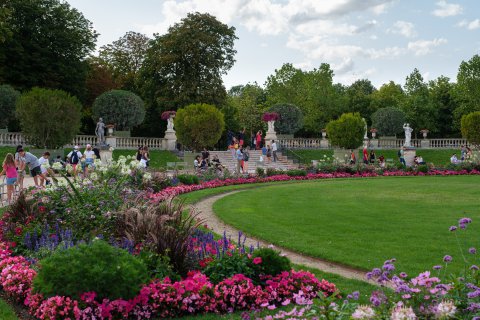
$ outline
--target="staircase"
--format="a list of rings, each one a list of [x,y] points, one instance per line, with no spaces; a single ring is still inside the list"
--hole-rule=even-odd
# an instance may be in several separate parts
[[[277,153],[278,158],[277,162],[273,162],[273,154],[271,158],[272,161],[268,163],[266,161],[266,156],[263,157],[264,161],[260,163],[260,157],[262,154],[262,150],[250,150],[249,153],[250,155],[248,163],[248,173],[255,173],[257,167],[269,168],[273,168],[277,170],[283,170],[298,169],[298,164],[296,164],[290,159],[278,152]],[[210,151],[210,159],[217,155],[222,165],[226,167],[231,173],[236,171],[237,160],[232,157],[231,151]]]

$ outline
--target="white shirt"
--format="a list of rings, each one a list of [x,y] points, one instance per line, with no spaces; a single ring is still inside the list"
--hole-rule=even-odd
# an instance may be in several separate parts
[[[42,165],[45,164],[49,164],[49,160],[43,157],[43,156],[41,157],[40,157],[38,161],[40,165],[41,171],[43,173],[47,172],[47,169]]]
[[[451,163],[456,164],[458,161],[457,157],[454,155],[450,158]]]
[[[86,150],[84,153],[84,155],[86,159],[91,159],[89,158],[93,159],[95,155],[94,151],[92,150]]]
[[[76,151],[77,153],[78,158],[81,159],[82,155],[83,154],[79,151]],[[73,154],[74,151],[72,151],[66,156],[69,158],[71,158]]]
[[[272,142],[272,151],[277,151],[277,146],[275,141],[273,144]]]

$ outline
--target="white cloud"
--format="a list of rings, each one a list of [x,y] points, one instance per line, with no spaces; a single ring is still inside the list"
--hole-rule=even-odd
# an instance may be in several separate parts
[[[405,37],[410,38],[415,37],[417,34],[416,30],[415,32],[415,27],[413,23],[405,21],[400,21],[400,20],[395,22],[393,26],[395,28],[391,29],[389,29],[386,31],[395,34],[399,34]]]
[[[480,28],[480,19],[476,19],[471,21],[470,22],[466,20],[463,20],[456,25],[460,27],[465,27],[469,30],[474,30]]]
[[[438,8],[433,11],[432,12],[433,15],[440,17],[444,17],[455,16],[460,14],[463,12],[463,8],[461,5],[457,4],[450,4],[445,1],[446,0],[441,0],[436,3],[436,4]]]
[[[433,40],[420,40],[413,42],[409,42],[407,46],[407,48],[417,56],[420,56],[425,55],[431,52],[433,47],[436,47],[447,43],[447,40],[443,38],[437,38]]]

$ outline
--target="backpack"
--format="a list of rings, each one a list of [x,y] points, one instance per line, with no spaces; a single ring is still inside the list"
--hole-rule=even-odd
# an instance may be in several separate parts
[[[401,151],[399,150],[397,154],[399,158],[400,156],[401,158]]]
[[[244,154],[244,161],[248,161],[249,159],[249,154],[250,153],[246,152]]]
[[[78,154],[76,150],[74,150],[73,149],[72,154],[70,161],[71,164],[78,164],[79,160]]]

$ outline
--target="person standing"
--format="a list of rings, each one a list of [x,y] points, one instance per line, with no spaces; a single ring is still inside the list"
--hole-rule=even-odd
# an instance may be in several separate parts
[[[368,151],[366,146],[364,146],[363,150],[362,154],[363,152],[363,162],[364,164],[368,164],[369,162],[368,155]]]
[[[243,153],[243,172],[248,174],[248,166],[249,156],[250,158],[249,150],[250,148],[247,146]]]
[[[46,177],[48,176],[49,161],[50,153],[47,151],[40,157],[38,161],[40,164],[41,173]],[[43,178],[41,178],[40,181],[40,186],[43,187],[45,182],[47,186],[48,185],[50,184],[50,181]]]
[[[1,175],[6,174],[7,196],[7,204],[11,204],[12,197],[14,190],[14,186],[17,181],[17,171],[14,156],[10,153],[8,153],[5,158],[3,162],[3,169],[1,173],[0,174]]]
[[[236,173],[239,174],[241,173],[242,169],[243,155],[242,148],[241,146],[237,149],[236,154],[236,158],[237,162]]]
[[[255,138],[256,142],[255,148],[256,150],[260,150],[262,147],[262,142],[261,144],[262,138],[262,131],[258,131]]]
[[[375,151],[372,149],[370,152],[370,154],[369,159],[371,164],[375,164],[376,156]]]
[[[79,162],[82,157],[82,155],[80,151],[79,150],[79,146],[74,146],[74,149],[67,155],[68,161],[72,166],[73,168],[73,174],[74,178],[76,178],[77,172],[77,167]]]
[[[244,143],[245,135],[245,128],[243,128],[239,133],[238,137],[239,139],[239,146],[242,147],[243,147]]]
[[[356,163],[356,156],[354,150],[352,149],[350,153],[350,165],[355,165]]]
[[[47,178],[42,174],[39,161],[38,162],[38,158],[29,152],[25,152],[22,148],[19,151],[20,158],[21,157],[25,163],[29,168],[31,176],[33,177],[34,181],[36,187],[40,187],[39,184],[38,177],[42,178],[46,180]]]
[[[15,165],[17,170],[17,181],[20,190],[23,190],[23,183],[25,175],[25,163],[19,154],[19,149],[23,149],[22,145],[18,145],[16,149],[14,161],[15,161]]]
[[[202,160],[206,160],[208,165],[209,162],[211,160],[209,159],[210,155],[209,151],[205,148],[204,148],[201,154],[202,154]]]
[[[277,153],[277,145],[275,141],[276,140],[272,140],[272,147],[273,161],[276,162],[277,162],[278,158]]]
[[[400,163],[401,163],[405,166],[406,166],[405,155],[405,147],[403,147],[399,150],[398,154]]]
[[[83,155],[82,168],[84,177],[85,177],[87,176],[87,172],[89,168],[94,166],[94,161],[95,157],[96,157],[91,145],[89,144],[87,144]]]

